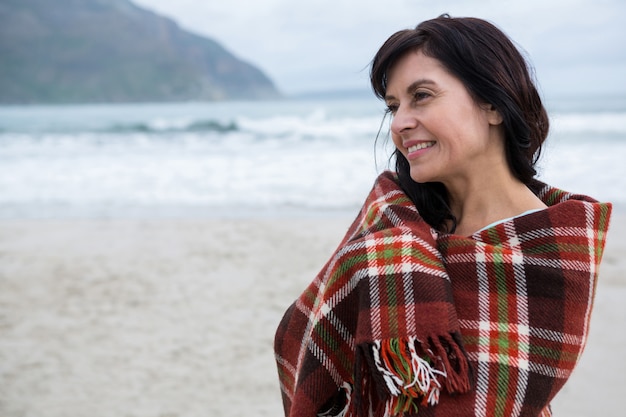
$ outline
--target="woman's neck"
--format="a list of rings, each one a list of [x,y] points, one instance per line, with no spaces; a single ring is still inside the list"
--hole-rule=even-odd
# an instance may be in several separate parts
[[[460,181],[451,186],[446,185],[450,198],[451,210],[457,221],[455,234],[459,235],[468,236],[494,222],[519,215],[529,210],[546,208],[545,204],[524,184],[513,176],[510,172],[498,174],[491,172],[469,181]]]

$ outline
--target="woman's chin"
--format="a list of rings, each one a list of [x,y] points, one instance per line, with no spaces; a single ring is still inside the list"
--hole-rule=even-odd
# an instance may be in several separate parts
[[[410,176],[412,180],[418,183],[422,183],[431,182],[433,181],[431,177],[427,175],[421,170],[411,169],[410,172]]]

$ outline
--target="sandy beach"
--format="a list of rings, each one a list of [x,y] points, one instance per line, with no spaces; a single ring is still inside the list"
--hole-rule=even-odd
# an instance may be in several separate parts
[[[274,331],[285,309],[316,274],[341,239],[351,217],[295,218],[282,219],[22,220],[0,222],[0,417],[103,417],[282,416],[282,409],[272,349]],[[553,403],[554,415],[563,417],[624,416],[620,397],[626,385],[625,335],[621,329],[626,315],[626,214],[613,217],[599,283],[588,346],[574,375]]]

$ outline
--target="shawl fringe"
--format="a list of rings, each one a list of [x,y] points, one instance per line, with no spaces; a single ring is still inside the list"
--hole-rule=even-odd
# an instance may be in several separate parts
[[[402,339],[395,339],[378,340],[368,344],[360,351],[369,365],[369,369],[378,389],[377,395],[381,402],[377,415],[401,415],[405,413],[417,413],[420,406],[434,405],[438,403],[441,390],[445,389],[449,394],[460,394],[468,392],[472,387],[472,372],[458,332],[439,336],[433,335],[424,340],[413,337]],[[368,386],[357,386],[357,396],[361,397],[370,395]]]

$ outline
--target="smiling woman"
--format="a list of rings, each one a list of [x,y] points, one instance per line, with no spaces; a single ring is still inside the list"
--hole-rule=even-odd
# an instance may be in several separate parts
[[[371,80],[376,95],[385,101],[392,118],[391,134],[395,147],[396,171],[381,174],[338,249],[304,293],[288,309],[276,333],[275,347],[286,416],[416,416],[515,416],[551,416],[550,403],[568,379],[585,345],[599,267],[612,206],[582,195],[574,195],[537,181],[534,167],[548,132],[548,118],[523,58],[506,35],[489,22],[474,18],[451,18],[445,15],[391,35],[372,61]]]
[[[389,38],[373,62],[372,73],[372,84],[377,96],[387,101],[391,110],[398,108],[399,101],[393,97],[394,89],[405,88],[405,101],[414,102],[412,94],[419,93],[420,100],[417,114],[425,113],[448,130],[457,129],[448,133],[462,146],[455,160],[442,161],[458,169],[447,177],[420,181],[414,177],[417,164],[410,164],[400,145],[396,151],[397,170],[402,186],[415,202],[423,217],[435,227],[461,234],[468,234],[494,221],[534,208],[545,207],[526,187],[536,174],[535,165],[548,132],[549,124],[547,114],[528,71],[526,62],[510,40],[495,26],[482,21],[453,19],[449,25],[459,32],[475,30],[479,27],[482,32],[474,37],[455,37],[453,33],[435,25],[427,25],[431,35],[401,31]],[[413,116],[413,121],[422,125],[409,131],[401,123],[407,120],[394,115],[392,134],[397,145],[400,129],[405,136],[413,137],[429,127],[423,125],[421,118]],[[415,90],[415,81],[425,74],[434,79],[430,90]],[[482,138],[483,149],[467,149]],[[479,201],[473,201],[471,196],[487,199],[487,207]],[[425,95],[433,96],[433,100],[423,101]],[[447,146],[448,153],[457,152]],[[475,210],[471,204],[480,205]],[[446,142],[440,145],[446,150]],[[465,113],[459,113],[464,106]]]
[[[459,79],[451,74],[439,61],[424,54],[420,49],[405,55],[397,61],[389,73],[389,81],[385,96],[389,111],[393,117],[391,128],[397,159],[408,164],[410,177],[414,184],[442,183],[445,187],[453,218],[442,227],[463,235],[468,235],[495,221],[530,210],[545,208],[545,204],[525,186],[509,167],[506,158],[506,145],[502,114],[491,104],[477,103]],[[485,198],[489,204],[482,203]]]

